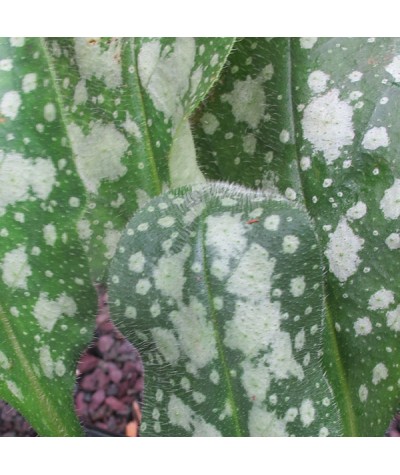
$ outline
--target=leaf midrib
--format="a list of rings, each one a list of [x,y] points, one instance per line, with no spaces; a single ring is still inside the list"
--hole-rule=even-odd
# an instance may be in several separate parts
[[[211,289],[210,277],[208,269],[205,239],[206,228],[205,217],[208,215],[207,208],[202,213],[199,220],[199,227],[201,227],[201,243],[202,263],[204,271],[204,280],[208,298],[212,325],[220,363],[223,370],[223,374],[226,384],[227,389],[226,394],[232,410],[232,419],[236,432],[236,436],[241,437],[245,435],[242,430],[240,425],[237,406],[235,401],[232,382],[232,378],[226,359],[224,350],[225,346],[221,338],[221,332],[219,331],[219,327]]]
[[[138,104],[142,117],[142,121],[144,136],[144,146],[146,153],[146,157],[148,160],[153,178],[153,183],[156,189],[156,194],[159,195],[162,190],[162,186],[157,168],[154,150],[153,143],[150,137],[149,128],[147,125],[147,111],[144,103],[143,90],[139,75],[139,68],[134,44],[135,39],[132,39],[128,45],[134,65],[134,73],[133,75],[136,89],[133,93],[133,96],[137,96],[138,100]]]

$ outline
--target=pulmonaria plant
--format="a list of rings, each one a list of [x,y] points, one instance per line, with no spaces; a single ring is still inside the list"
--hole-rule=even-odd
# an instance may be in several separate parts
[[[108,283],[112,317],[124,334],[140,350],[145,370],[142,436],[382,436],[398,406],[400,387],[399,347],[400,311],[398,270],[400,242],[400,117],[400,39],[259,38],[3,38],[0,49],[0,396],[22,412],[41,435],[83,435],[74,411],[72,395],[77,360],[93,335],[96,305],[93,283]]]

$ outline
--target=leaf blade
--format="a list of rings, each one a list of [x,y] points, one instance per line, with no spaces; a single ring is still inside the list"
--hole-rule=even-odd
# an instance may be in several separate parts
[[[205,95],[218,75],[233,44],[233,39],[215,38],[210,40],[187,38],[70,38],[47,40],[53,51],[53,59],[58,78],[66,87],[62,89],[71,138],[79,171],[89,194],[89,202],[80,227],[82,236],[91,262],[94,280],[104,280],[107,266],[114,252],[121,231],[132,214],[146,201],[171,185],[170,163],[174,161],[171,155],[177,147],[172,147],[181,126],[197,104]],[[193,172],[188,176],[202,178],[193,159],[184,165]]]
[[[110,302],[113,319],[142,353],[146,376],[143,435],[187,435],[264,436],[341,434],[336,411],[318,356],[322,335],[321,316],[316,309],[322,304],[320,260],[316,241],[306,215],[280,198],[270,199],[243,189],[210,184],[182,195],[187,189],[152,200],[149,205],[134,216],[120,242],[120,247],[110,271]],[[304,254],[314,263],[305,277]],[[289,260],[297,273],[285,273]],[[145,237],[149,231],[155,238],[150,241]],[[306,299],[298,299],[305,291]],[[315,245],[305,245],[311,240]]]
[[[93,317],[96,306],[96,297],[89,278],[87,263],[75,227],[85,197],[81,183],[75,171],[58,100],[58,93],[50,69],[45,45],[38,39],[27,39],[13,44],[13,40],[3,39],[1,43],[1,57],[9,61],[10,67],[0,72],[2,126],[0,134],[1,152],[0,174],[1,184],[1,266],[0,295],[2,311],[0,324],[7,338],[1,342],[0,388],[2,396],[20,410],[41,435],[83,435],[74,410],[72,392],[75,379],[75,366],[80,353],[89,342],[94,325]]]
[[[274,72],[286,86],[277,87],[278,79],[265,83],[264,96],[278,120],[266,131],[263,124],[254,133],[258,140],[254,155],[250,159],[239,140],[243,125],[240,121],[231,120],[224,131],[222,120],[219,130],[207,135],[200,116],[195,136],[199,152],[204,148],[204,162],[208,161],[210,147],[219,147],[221,165],[212,164],[213,175],[224,179],[229,166],[235,170],[234,180],[255,187],[263,186],[260,176],[265,178],[265,182],[290,198],[304,203],[313,219],[323,248],[326,268],[328,325],[325,346],[327,371],[337,392],[349,435],[381,435],[397,407],[396,389],[399,374],[396,364],[398,341],[396,330],[397,301],[400,289],[392,276],[398,266],[397,237],[399,229],[396,221],[389,217],[394,206],[399,173],[397,132],[399,125],[395,112],[399,99],[396,83],[396,68],[399,44],[395,38],[373,39],[274,39],[268,45],[257,39],[259,47],[252,50],[250,40],[242,45],[243,49],[230,57],[231,68],[238,67],[238,73],[247,59],[258,57],[272,64]],[[232,103],[234,80],[228,77],[228,86],[222,85],[215,95],[215,100],[202,114],[216,114],[222,110],[232,117],[232,108],[225,110],[217,101],[228,94]],[[228,130],[233,134],[229,152],[238,159],[235,164],[222,149],[223,139]],[[245,81],[247,74],[253,82],[262,69],[259,63],[253,72],[243,71],[237,81]],[[383,299],[387,308],[374,308],[376,299]],[[263,162],[262,157],[273,151],[273,157]],[[280,121],[280,117],[287,117],[286,125]],[[278,56],[274,51],[287,51]]]

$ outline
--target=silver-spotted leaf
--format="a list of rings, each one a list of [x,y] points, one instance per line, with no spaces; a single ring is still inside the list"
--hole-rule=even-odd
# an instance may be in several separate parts
[[[327,330],[324,348],[326,367],[343,416],[346,435],[378,436],[383,434],[398,405],[400,386],[399,346],[400,324],[400,283],[396,276],[400,263],[400,160],[400,121],[398,112],[400,104],[400,42],[398,38],[277,38],[269,41],[261,38],[247,38],[237,43],[221,81],[196,118],[196,145],[203,170],[212,178],[229,180],[257,188],[277,189],[290,199],[304,203],[315,224],[322,245],[326,268],[327,302]]]
[[[234,38],[52,38],[47,41],[60,91],[68,131],[76,158],[76,166],[89,195],[87,209],[79,224],[79,234],[86,246],[94,280],[103,280],[110,260],[114,253],[121,231],[133,213],[151,197],[172,186],[205,181],[196,164],[193,141],[186,119],[207,93],[219,74],[233,43]],[[186,169],[185,182],[179,172]]]
[[[41,436],[64,436],[83,435],[75,414],[72,394],[75,381],[75,369],[77,360],[92,336],[97,299],[89,275],[88,263],[75,227],[86,200],[84,189],[75,168],[60,101],[60,87],[53,73],[46,44],[40,39],[9,38],[0,40],[0,397],[8,401],[26,417]]]
[[[129,222],[120,240],[109,273],[110,300],[112,317],[119,327],[141,352],[145,370],[145,388],[141,435],[166,436],[312,436],[340,435],[342,430],[337,408],[321,364],[321,348],[324,322],[323,285],[321,258],[316,237],[306,212],[277,195],[267,195],[239,187],[217,183],[176,190],[149,201]]]

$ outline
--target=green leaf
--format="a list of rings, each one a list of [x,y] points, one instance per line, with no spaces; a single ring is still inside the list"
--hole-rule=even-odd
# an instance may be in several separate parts
[[[58,84],[51,67],[46,44],[39,39],[22,39],[12,38],[0,40],[0,301],[0,397],[6,400],[22,413],[42,436],[68,436],[83,435],[75,414],[72,395],[75,379],[75,370],[77,359],[92,337],[97,297],[90,281],[88,265],[75,227],[85,202],[84,189],[76,172],[66,131]]]
[[[279,196],[256,193],[244,188],[218,183],[180,189],[152,200],[134,216],[123,233],[109,272],[111,313],[120,328],[141,352],[144,363],[146,384],[141,435],[159,436],[231,436],[340,435],[342,430],[332,392],[325,378],[320,356],[324,321],[321,258],[316,237],[307,213]]]
[[[79,224],[80,235],[84,242],[88,253],[94,280],[103,280],[110,260],[114,253],[121,231],[135,211],[149,199],[172,185],[204,181],[194,158],[194,148],[187,119],[199,102],[203,99],[218,76],[234,41],[230,38],[65,38],[47,40],[51,53],[55,73],[59,82],[69,134],[76,157],[76,164],[89,196],[86,213]],[[181,153],[181,142],[192,147],[192,160]],[[183,166],[187,170],[187,182],[182,183],[182,177],[176,178]]]
[[[286,39],[245,38],[237,42],[234,50],[230,56],[223,74],[215,88],[202,106],[192,118],[199,163],[207,178],[227,180],[249,187],[280,191],[290,199],[301,189],[297,163],[297,155],[294,140],[295,124],[293,118],[291,60],[290,42]]]
[[[203,170],[209,177],[234,181],[248,186],[277,189],[291,199],[304,203],[314,222],[322,246],[326,268],[325,280],[327,321],[324,348],[325,365],[343,418],[345,435],[377,436],[383,434],[398,405],[399,381],[400,284],[395,275],[399,267],[400,231],[399,227],[400,205],[399,117],[400,95],[400,42],[398,38],[319,39],[313,38],[264,40],[251,38],[238,42],[220,82],[194,119],[196,144]]]

